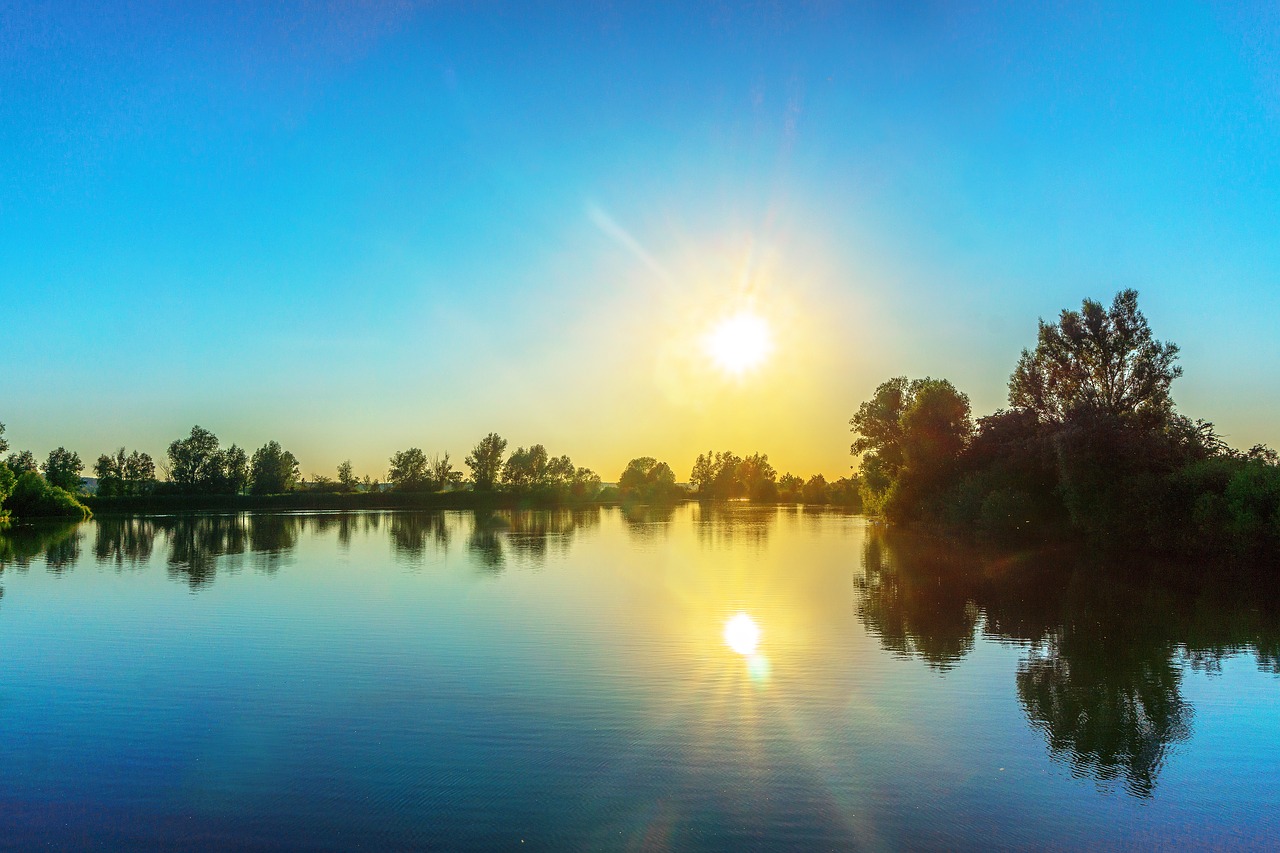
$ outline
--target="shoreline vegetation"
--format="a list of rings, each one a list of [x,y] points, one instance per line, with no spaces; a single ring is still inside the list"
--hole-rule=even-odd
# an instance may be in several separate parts
[[[153,459],[139,451],[102,454],[93,466],[97,492],[85,495],[80,456],[59,446],[40,466],[29,451],[13,452],[0,465],[0,519],[113,514],[264,510],[568,508],[620,504],[664,505],[692,500],[841,506],[873,517],[891,527],[913,527],[945,538],[1010,547],[1080,545],[1116,552],[1242,556],[1274,561],[1280,551],[1280,458],[1271,448],[1230,449],[1208,421],[1192,419],[1176,411],[1169,388],[1182,373],[1176,345],[1156,340],[1138,306],[1136,290],[1118,292],[1109,308],[1085,298],[1079,311],[1063,310],[1055,323],[1040,321],[1035,349],[1023,350],[1009,381],[1008,408],[974,419],[968,397],[945,379],[896,377],[883,382],[850,419],[859,473],[830,483],[820,474],[806,479],[776,470],[767,455],[709,451],[695,459],[687,484],[678,483],[671,465],[648,456],[632,459],[614,485],[539,444],[512,450],[496,432],[483,437],[463,460],[467,473],[455,468],[448,453],[429,456],[417,446],[393,453],[385,482],[356,476],[349,460],[338,466],[335,477],[313,474],[304,481],[298,459],[274,440],[250,454],[234,444],[224,449],[215,435],[199,426],[169,445],[160,480]],[[0,453],[8,450],[0,424]]]
[[[882,383],[849,422],[856,437],[850,452],[860,456],[860,487],[865,511],[893,525],[921,528],[956,537],[1022,547],[1074,543],[1105,551],[1175,555],[1222,555],[1275,562],[1280,544],[1280,456],[1261,444],[1244,451],[1230,448],[1209,421],[1191,419],[1175,410],[1169,387],[1182,373],[1176,344],[1156,341],[1138,305],[1136,290],[1117,293],[1110,308],[1086,298],[1079,311],[1063,310],[1055,323],[1040,322],[1035,349],[1023,351],[1009,380],[1008,407],[974,420],[968,397],[945,379],[895,377]]]
[[[448,453],[428,457],[419,447],[396,452],[390,457],[386,482],[355,475],[351,461],[340,463],[334,477],[315,474],[304,480],[296,456],[272,440],[250,456],[236,445],[223,448],[214,433],[196,425],[188,436],[168,445],[163,480],[156,477],[156,464],[147,453],[120,448],[113,454],[102,454],[92,468],[97,484],[91,495],[86,489],[79,455],[60,446],[40,465],[30,451],[15,451],[0,463],[0,519],[86,518],[94,514],[170,513],[199,511],[567,508],[624,504],[671,505],[691,499],[714,500],[746,499],[763,503],[800,503],[861,508],[861,494],[856,476],[829,483],[821,474],[805,479],[787,472],[779,476],[766,454],[739,456],[730,451],[710,452],[698,456],[688,485],[677,482],[671,466],[652,457],[632,458],[614,485],[605,485],[593,470],[575,466],[568,456],[551,456],[542,444],[507,452],[508,442],[494,432],[482,438],[464,460],[470,476],[455,468]],[[0,453],[8,450],[0,423]]]

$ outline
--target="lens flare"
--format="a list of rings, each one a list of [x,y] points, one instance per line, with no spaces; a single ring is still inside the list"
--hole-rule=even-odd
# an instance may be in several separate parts
[[[726,623],[723,636],[726,643],[734,652],[744,656],[751,656],[758,646],[761,635],[761,630],[752,618],[744,613],[738,613]]]

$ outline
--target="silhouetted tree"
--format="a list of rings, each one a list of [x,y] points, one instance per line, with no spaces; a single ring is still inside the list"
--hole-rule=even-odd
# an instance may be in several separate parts
[[[0,423],[0,453],[3,453],[7,451],[9,447],[8,441],[4,437],[5,427],[4,423]]]
[[[589,500],[595,498],[602,490],[602,481],[598,474],[588,468],[577,467],[568,486],[569,495],[575,499],[582,500]]]
[[[169,477],[176,491],[183,493],[217,493],[226,491],[228,487],[225,467],[226,459],[221,451],[217,437],[211,432],[198,426],[193,427],[189,438],[173,441],[169,446],[167,452],[170,464]]]
[[[291,452],[283,449],[279,443],[273,440],[269,442],[254,453],[250,467],[250,474],[253,494],[276,494],[285,492],[294,488],[300,478],[300,471],[298,461]]]
[[[804,502],[810,504],[825,504],[829,500],[827,483],[823,475],[817,474],[812,477],[803,485],[802,494]]]
[[[746,490],[739,478],[739,467],[743,460],[730,451],[720,452],[710,452],[698,455],[690,476],[690,485],[700,499],[726,499],[745,495]]]
[[[462,481],[462,473],[453,469],[449,453],[445,451],[444,455],[433,455],[429,462],[429,476],[436,488],[443,490],[452,488]]]
[[[849,508],[855,511],[861,511],[863,507],[861,495],[862,491],[860,477],[843,477],[827,485],[827,493],[829,502],[836,505]]]
[[[771,502],[777,499],[776,469],[768,462],[768,456],[756,453],[745,457],[739,462],[736,471],[736,480],[751,500],[762,502]]]
[[[428,488],[429,480],[428,460],[421,449],[414,447],[403,451],[396,452],[390,459],[388,481],[397,489],[403,491],[422,491]]]
[[[122,470],[122,475],[127,493],[132,494],[140,494],[148,492],[155,487],[155,463],[147,453],[134,450],[123,463]]]
[[[119,496],[123,490],[123,480],[116,456],[101,454],[95,464],[93,470],[97,480],[97,495],[101,497]],[[123,457],[125,448],[121,447],[119,451],[119,456]]]
[[[897,377],[880,384],[871,400],[864,402],[849,423],[859,436],[851,446],[852,454],[862,453],[861,478],[864,504],[871,510],[895,519],[915,518],[922,514],[923,504],[946,488],[954,475],[959,455],[972,436],[973,429],[968,398],[947,381],[928,378],[908,382],[905,377]]]
[[[539,443],[527,449],[520,447],[513,451],[502,467],[502,481],[504,486],[519,490],[545,484],[549,477],[551,461],[545,447]]]
[[[640,457],[631,460],[619,477],[618,486],[621,497],[626,501],[660,502],[671,499],[678,490],[675,483],[675,476],[669,465],[652,457]]]
[[[787,472],[778,479],[777,487],[779,500],[788,503],[796,503],[802,499],[804,481],[802,477]]]
[[[39,472],[39,465],[34,455],[29,449],[12,453],[6,458],[6,463],[16,476],[29,472]]]
[[[1146,413],[1162,420],[1171,411],[1170,384],[1183,373],[1175,363],[1179,347],[1154,340],[1145,316],[1137,309],[1138,292],[1131,289],[1117,293],[1109,310],[1093,300],[1085,299],[1079,312],[1063,310],[1056,324],[1039,323],[1038,343],[1034,351],[1024,350],[1010,381],[1009,403],[1016,408],[1030,410],[1043,420],[1061,422],[1074,410],[1085,408],[1115,417]]]
[[[121,446],[115,455],[101,454],[94,466],[94,472],[98,480],[97,493],[100,497],[135,495],[148,493],[154,485],[154,464],[149,455],[135,450],[126,456],[125,448]]]
[[[309,481],[303,481],[301,485],[305,487],[308,491],[317,492],[333,493],[342,491],[342,486],[333,479],[323,474],[316,473],[311,476]]]
[[[231,493],[238,494],[248,487],[251,479],[250,461],[243,449],[234,444],[220,455],[225,489]]]
[[[477,491],[488,491],[494,488],[502,471],[504,455],[508,442],[497,434],[492,432],[477,444],[471,453],[463,461],[472,470],[472,481]]]
[[[360,482],[359,478],[355,475],[352,464],[350,460],[346,460],[339,464],[337,471],[337,480],[339,484],[344,491],[351,492],[356,490]]]
[[[82,489],[81,473],[84,467],[77,453],[71,452],[60,446],[49,453],[43,468],[45,479],[49,485],[63,489],[74,494]]]

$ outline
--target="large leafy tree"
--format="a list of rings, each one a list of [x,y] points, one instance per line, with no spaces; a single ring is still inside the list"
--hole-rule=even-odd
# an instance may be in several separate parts
[[[149,491],[155,486],[155,465],[149,454],[135,450],[122,462],[122,477],[127,493],[138,494]]]
[[[422,491],[427,489],[430,483],[429,461],[421,449],[414,447],[394,453],[389,462],[388,481],[397,489],[407,491]]]
[[[802,489],[802,496],[805,503],[820,504],[827,503],[829,499],[828,486],[824,476],[820,474],[816,474],[805,483]]]
[[[69,451],[63,447],[58,447],[50,452],[43,467],[44,475],[49,485],[61,488],[73,493],[80,491],[82,484],[81,474],[84,466],[77,453]]]
[[[353,466],[351,460],[345,460],[337,467],[337,482],[343,491],[351,492],[356,490],[360,482],[359,478],[355,475]]]
[[[664,499],[675,489],[675,475],[669,465],[652,457],[640,457],[631,460],[620,476],[618,482],[618,489],[624,499],[647,501]]]
[[[212,432],[197,425],[192,427],[190,437],[173,441],[166,450],[169,460],[169,476],[177,491],[184,493],[210,493],[224,491],[227,487],[225,464],[226,460],[220,448],[219,440]]]
[[[250,463],[250,477],[252,484],[252,491],[256,494],[276,494],[288,491],[295,487],[300,477],[300,471],[298,461],[291,452],[284,450],[278,442],[273,440],[269,442],[255,452]]]
[[[472,470],[472,479],[475,489],[481,491],[492,490],[497,482],[502,471],[504,454],[508,443],[496,433],[490,433],[477,444],[470,454],[463,461]]]
[[[551,461],[545,446],[536,444],[527,449],[520,447],[513,452],[502,467],[502,483],[509,488],[524,489],[545,484],[549,477],[549,468]]]
[[[575,470],[571,480],[568,485],[568,491],[572,497],[582,499],[594,498],[601,491],[602,485],[601,477],[592,470],[584,467],[580,467]]]
[[[745,488],[739,479],[739,469],[743,459],[730,451],[718,452],[709,451],[705,454],[700,454],[695,461],[690,477],[690,485],[700,498],[724,499],[744,495]]]
[[[40,468],[33,453],[29,450],[15,451],[9,455],[5,461],[6,465],[18,476],[28,472],[37,473]]]
[[[1176,363],[1178,346],[1155,340],[1144,315],[1138,308],[1138,292],[1129,288],[1116,295],[1109,310],[1094,300],[1085,299],[1079,312],[1063,309],[1057,323],[1040,322],[1036,349],[1023,351],[1009,384],[1009,403],[1016,408],[1032,411],[1042,421],[1061,422],[1077,410],[1117,417],[1144,415],[1166,420],[1171,411],[1170,384],[1183,373]]]
[[[154,485],[155,468],[150,456],[136,450],[126,455],[125,447],[120,447],[115,455],[107,454],[100,455],[93,469],[98,480],[97,494],[102,497],[148,493]]]
[[[777,496],[777,471],[768,460],[768,455],[756,453],[743,458],[738,465],[736,473],[738,481],[752,500],[768,501],[775,500]]]
[[[538,490],[581,495],[596,488],[592,483],[598,483],[599,478],[587,468],[577,469],[568,456],[551,457],[543,444],[536,444],[526,449],[521,447],[513,452],[502,467],[502,482],[507,488],[519,491],[526,490]]]
[[[851,453],[862,455],[860,466],[863,501],[869,510],[900,519],[919,516],[922,503],[940,492],[954,473],[958,457],[972,437],[974,428],[968,398],[948,381],[928,378],[909,381],[904,377],[895,377],[878,386],[872,398],[864,402],[849,423],[858,436],[851,446]]]
[[[116,456],[101,453],[93,467],[94,474],[97,479],[97,495],[101,497],[116,496],[122,494],[122,478]],[[125,450],[121,447],[119,453],[122,457]]]
[[[234,444],[221,453],[221,466],[226,490],[236,494],[241,493],[249,484],[251,480],[250,461],[245,451]]]

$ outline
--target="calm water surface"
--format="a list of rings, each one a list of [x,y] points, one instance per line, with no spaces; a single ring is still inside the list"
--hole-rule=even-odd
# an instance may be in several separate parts
[[[869,528],[863,518],[812,509],[686,506],[665,512],[258,515],[99,520],[75,526],[15,528],[0,537],[0,846],[127,849],[244,848],[621,849],[851,849],[1148,846],[1275,847],[1280,844],[1280,623],[1273,589],[1117,583],[1124,572],[1069,571],[1034,553],[980,562]]]

